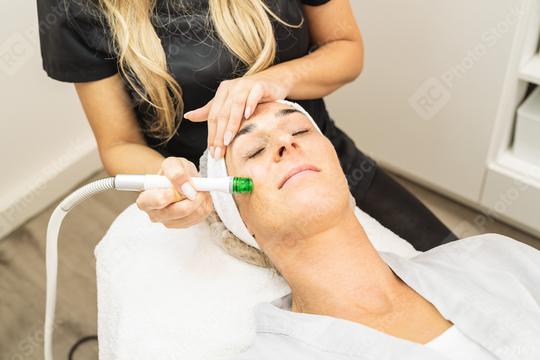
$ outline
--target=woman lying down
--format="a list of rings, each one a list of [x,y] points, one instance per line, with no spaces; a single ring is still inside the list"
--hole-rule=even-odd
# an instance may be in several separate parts
[[[222,243],[231,254],[251,263],[272,268],[288,282],[292,293],[268,303],[260,303],[255,308],[256,334],[253,344],[234,359],[289,359],[293,360],[344,359],[432,359],[449,360],[540,359],[540,251],[502,235],[486,234],[444,244],[411,258],[376,251],[354,212],[354,201],[333,145],[320,131],[307,112],[294,102],[278,101],[259,104],[254,115],[243,122],[224,159],[215,160],[205,154],[201,159],[201,174],[210,176],[227,175],[252,177],[254,185],[253,193],[235,195],[211,193],[219,219],[213,212],[211,221],[221,221],[228,229]]]

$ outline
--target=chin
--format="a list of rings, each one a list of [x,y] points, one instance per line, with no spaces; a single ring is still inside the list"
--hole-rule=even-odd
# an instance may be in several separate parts
[[[335,216],[342,216],[344,209],[349,207],[348,202],[348,196],[345,200],[341,194],[342,193],[332,192],[324,192],[319,189],[312,187],[296,195],[289,196],[287,202],[290,210],[288,211],[294,219],[297,219],[302,222],[313,223],[323,223]]]

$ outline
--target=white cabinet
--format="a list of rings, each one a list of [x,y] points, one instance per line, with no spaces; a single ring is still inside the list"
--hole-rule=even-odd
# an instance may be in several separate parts
[[[513,152],[516,157],[532,164],[540,165],[540,86],[537,86],[535,89],[519,107],[517,111],[513,143]]]
[[[388,168],[467,204],[487,211],[492,209],[508,221],[540,234],[540,217],[532,212],[540,213],[540,202],[534,203],[535,180],[529,167],[528,175],[508,175],[512,183],[515,179],[526,180],[529,185],[521,196],[502,211],[494,210],[501,188],[507,186],[498,181],[493,172],[509,150],[515,112],[526,88],[525,81],[538,81],[538,58],[531,60],[538,43],[538,28],[539,0],[459,0],[448,2],[421,0],[402,1],[394,0],[351,2],[365,41],[365,64],[363,73],[357,80],[327,98],[331,118],[354,139],[358,147]],[[526,52],[530,56],[524,61]]]
[[[487,166],[486,177],[480,203],[507,221],[538,235],[540,231],[540,159],[524,161],[514,154],[513,147],[513,137],[518,107],[532,91],[534,87],[540,85],[540,0],[529,0],[524,2],[522,16],[517,26],[513,46],[510,50],[512,56],[506,74],[502,98],[491,143],[490,153],[486,162]],[[537,144],[540,146],[540,137]]]

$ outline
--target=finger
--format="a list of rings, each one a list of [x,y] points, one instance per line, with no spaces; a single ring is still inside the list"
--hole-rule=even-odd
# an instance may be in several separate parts
[[[221,113],[222,109],[224,103],[227,98],[229,90],[229,83],[223,81],[218,89],[214,98],[214,103],[210,112],[208,119],[208,147],[215,146],[215,136],[217,127],[218,117]]]
[[[171,188],[171,192],[172,190],[174,194],[173,196],[174,196],[173,202],[177,202],[186,199],[188,199],[187,196],[181,193],[177,190],[173,188]]]
[[[162,222],[174,220],[182,219],[186,217],[191,213],[196,210],[198,206],[196,201],[184,200],[172,203],[161,209],[156,209],[148,211],[148,214],[152,222]]]
[[[201,176],[197,169],[197,168],[194,163],[188,160],[184,159],[184,166],[188,173],[190,177],[199,177]]]
[[[164,220],[163,225],[168,228],[187,228],[197,224],[204,220],[204,216],[203,216],[196,214],[192,214],[194,215],[189,215],[189,216],[182,219],[173,220],[169,221],[165,221]]]
[[[185,118],[193,122],[202,122],[207,121],[209,112],[212,106],[213,100],[210,100],[209,102],[202,107],[188,112],[184,114],[184,118]]]
[[[246,89],[234,94],[233,96],[229,118],[223,136],[223,144],[227,147],[238,130],[244,115],[244,111],[246,106],[246,102],[251,89]],[[221,139],[222,134],[218,132],[217,137],[219,139]]]
[[[190,180],[190,176],[196,176],[197,173],[195,165],[186,159],[178,157],[167,157],[162,163],[162,167],[164,174],[169,180],[175,189],[179,191],[184,195],[191,199],[195,198],[197,193]]]
[[[214,148],[215,146],[214,155],[216,159],[221,158],[224,152],[223,136],[229,117],[231,106],[231,101],[228,99],[224,104],[221,111],[220,111],[216,125],[214,140]]]
[[[253,113],[255,109],[259,102],[261,102],[264,92],[263,85],[259,83],[256,83],[252,88],[247,98],[244,116],[245,119],[248,119]]]
[[[192,212],[186,216],[181,218],[166,220],[162,222],[166,227],[171,228],[185,228],[196,224],[201,222],[208,216],[208,212],[206,208],[201,204]]]
[[[171,188],[172,189],[154,189],[142,191],[139,195],[136,201],[138,208],[142,210],[147,212],[152,210],[161,209],[176,201],[177,195],[175,194],[175,190]]]
[[[160,222],[164,223],[168,221],[174,221],[179,220],[183,222],[187,219],[187,221],[191,221],[191,219],[198,218],[200,222],[203,216],[208,212],[208,194],[199,192],[195,200],[184,199],[184,200],[172,203],[161,209],[156,209],[147,212],[152,222]]]
[[[184,168],[186,171],[188,175],[188,185],[191,185],[191,188],[193,188],[193,196],[187,196],[187,194],[184,194],[184,190],[180,195],[182,200],[183,199],[188,198],[189,200],[194,201],[198,200],[199,196],[203,196],[205,194],[202,192],[200,192],[196,190],[195,185],[192,179],[190,178],[195,177],[201,177],[201,175],[198,171],[197,168],[194,163],[183,158],[182,158],[184,166]],[[181,188],[183,189],[184,184]]]

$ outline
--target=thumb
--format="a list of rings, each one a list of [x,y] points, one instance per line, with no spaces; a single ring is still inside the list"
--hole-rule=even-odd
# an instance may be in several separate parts
[[[212,101],[211,101],[202,107],[188,112],[184,114],[184,117],[189,120],[195,122],[202,122],[207,120],[210,110]]]

